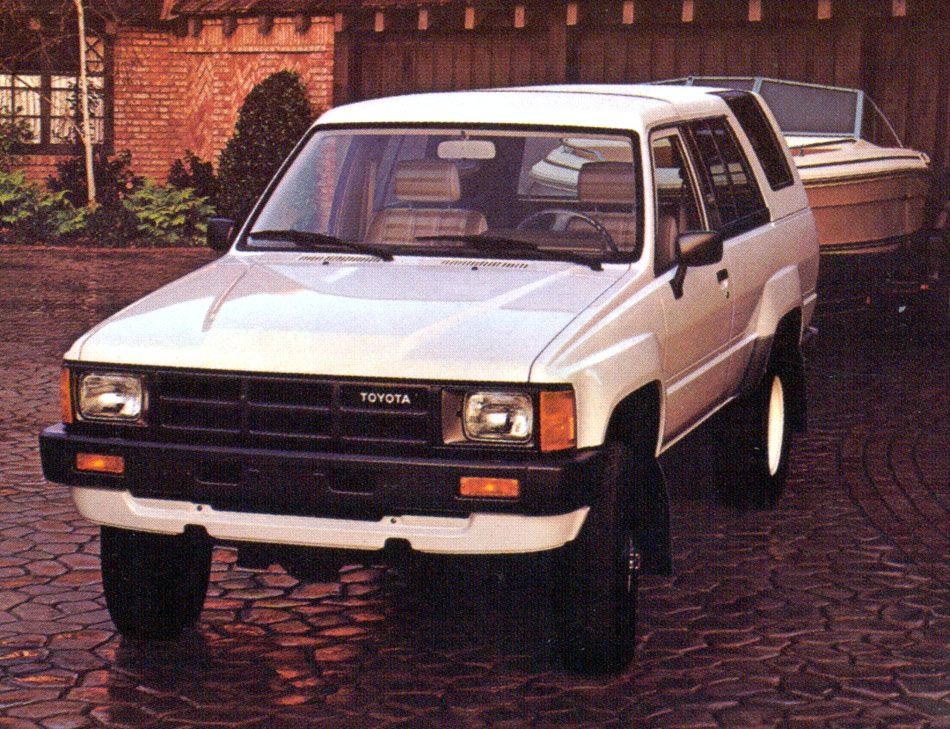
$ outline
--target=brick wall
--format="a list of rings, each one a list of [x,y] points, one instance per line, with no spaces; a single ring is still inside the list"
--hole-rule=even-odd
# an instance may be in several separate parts
[[[202,159],[215,161],[233,131],[241,103],[253,86],[272,73],[283,70],[297,70],[306,88],[315,117],[331,105],[333,89],[333,19],[318,17],[305,32],[299,32],[294,18],[276,18],[267,33],[262,33],[257,18],[241,18],[229,36],[225,35],[223,20],[206,20],[197,34],[178,37],[169,32],[136,28],[120,28],[114,44],[114,125],[115,151],[131,150],[135,173],[161,181],[165,179],[170,165],[190,148]],[[53,172],[58,157],[34,155],[21,160],[31,179],[44,180]]]
[[[333,19],[317,17],[305,32],[299,32],[294,18],[277,18],[268,33],[262,33],[257,18],[241,19],[228,37],[222,20],[206,20],[196,34],[181,37],[145,30],[122,30],[115,47],[115,148],[132,150],[134,169],[140,174],[160,180],[165,178],[170,164],[189,148],[204,160],[215,160],[233,131],[239,107],[252,87],[269,75],[284,69],[298,71],[306,88],[315,115],[331,106],[333,85]]]
[[[56,163],[64,158],[54,155],[23,155],[17,157],[17,168],[23,169],[28,179],[38,182],[44,182],[51,176],[56,175]]]

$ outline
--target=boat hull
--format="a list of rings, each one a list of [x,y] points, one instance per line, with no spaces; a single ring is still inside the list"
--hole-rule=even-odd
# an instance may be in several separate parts
[[[822,253],[859,253],[894,250],[902,238],[917,231],[923,226],[926,205],[931,181],[929,161],[922,153],[900,148],[879,148],[860,139],[853,142],[835,145],[799,148],[793,154],[817,223]]]

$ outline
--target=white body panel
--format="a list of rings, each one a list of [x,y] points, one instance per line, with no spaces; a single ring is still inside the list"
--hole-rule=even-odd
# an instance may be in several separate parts
[[[667,448],[730,399],[745,371],[753,343],[771,337],[780,318],[799,308],[806,328],[814,310],[818,254],[814,221],[796,171],[794,185],[772,192],[743,132],[736,131],[772,215],[768,225],[726,241],[722,263],[687,269],[683,299],[674,299],[670,283],[674,271],[654,275],[655,204],[651,171],[643,170],[643,251],[631,265],[605,264],[600,272],[575,263],[532,260],[511,268],[478,267],[470,258],[399,256],[391,262],[353,256],[291,252],[250,253],[235,251],[119,312],[76,342],[65,357],[74,362],[401,380],[570,384],[576,395],[578,449],[602,446],[611,416],[623,399],[652,382],[659,385],[661,418],[656,450]],[[198,504],[133,498],[128,492],[78,488],[73,493],[82,513],[98,524],[177,534],[188,524],[201,525],[217,539],[379,550],[389,538],[407,539],[416,550],[456,554],[526,552],[555,548],[575,538],[588,510],[582,509],[554,517],[473,514],[468,520],[393,516],[374,523],[216,511]],[[639,160],[650,160],[648,141],[651,130],[692,118],[732,116],[722,99],[696,89],[654,86],[568,87],[423,95],[364,102],[328,111],[317,124],[351,125],[436,123],[552,125],[630,131],[640,136]],[[730,269],[727,285],[716,277],[722,267]]]
[[[187,525],[203,526],[214,539],[241,542],[265,542],[271,544],[361,550],[381,550],[388,539],[406,539],[416,551],[441,554],[499,554],[528,553],[556,549],[573,540],[582,526],[588,510],[584,508],[567,514],[545,517],[491,514],[474,514],[467,518],[451,518],[408,516],[387,516],[377,522],[217,511],[206,505],[177,501],[135,498],[128,492],[75,487],[71,493],[80,513],[94,523],[121,528],[179,535]]]

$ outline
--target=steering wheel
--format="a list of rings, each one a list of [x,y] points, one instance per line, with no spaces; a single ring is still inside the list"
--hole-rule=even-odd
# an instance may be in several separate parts
[[[566,231],[571,220],[576,219],[583,221],[592,227],[606,243],[608,248],[613,252],[620,252],[612,236],[605,226],[590,215],[574,210],[558,208],[549,208],[532,213],[519,222],[516,229],[521,230],[529,229],[533,223],[543,218],[553,217],[554,221],[548,230],[555,231]]]

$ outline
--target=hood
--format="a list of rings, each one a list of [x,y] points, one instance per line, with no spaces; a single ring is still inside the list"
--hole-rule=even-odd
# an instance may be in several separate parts
[[[229,255],[153,293],[103,322],[73,346],[66,359],[119,364],[320,375],[444,380],[527,381],[532,362],[543,348],[577,315],[621,276],[625,269],[611,265],[598,272],[570,263],[424,258],[400,258],[390,263],[357,256],[276,253],[247,256]]]

